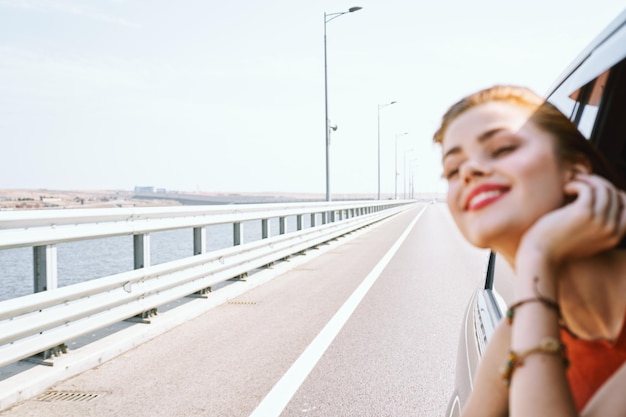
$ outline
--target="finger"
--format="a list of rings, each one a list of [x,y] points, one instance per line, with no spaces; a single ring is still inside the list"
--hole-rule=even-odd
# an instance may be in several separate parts
[[[626,192],[619,190],[618,192],[618,196],[620,203],[620,209],[617,214],[618,218],[618,232],[621,240],[626,234]]]
[[[615,204],[616,208],[613,214],[614,215],[613,220],[619,225],[621,222],[621,218],[624,211],[626,200],[626,194],[622,191],[616,188],[615,195]]]
[[[621,210],[623,206],[622,201],[621,191],[609,181],[602,177],[595,175],[590,175],[586,180],[590,182],[596,191],[595,192],[595,209],[598,214],[603,217],[605,224],[610,228],[618,229],[620,221]]]
[[[618,209],[618,199],[615,187],[607,181],[601,180],[597,177],[591,179],[594,190],[594,208],[595,216],[604,224],[609,228],[615,227],[616,223],[614,221],[616,213]]]
[[[592,188],[588,183],[581,180],[576,178],[565,184],[564,188],[564,192],[567,196],[571,196],[576,197],[572,203],[577,205],[584,209],[591,211],[593,210],[594,201]]]
[[[594,175],[579,174],[576,179],[587,184],[588,184],[592,192],[592,215],[594,222],[609,232],[615,228],[617,224],[616,220],[616,216],[619,209],[620,200],[618,197],[617,190],[612,183],[601,177]]]

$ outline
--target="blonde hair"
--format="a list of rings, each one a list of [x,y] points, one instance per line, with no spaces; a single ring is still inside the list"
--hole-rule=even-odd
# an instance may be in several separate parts
[[[597,149],[580,133],[575,125],[553,105],[534,92],[529,88],[511,85],[496,85],[468,95],[450,107],[443,116],[440,126],[433,136],[433,141],[442,145],[447,129],[454,120],[467,111],[482,104],[493,102],[500,102],[528,110],[530,115],[529,121],[554,138],[556,155],[562,162],[587,162],[590,166],[592,172],[605,178],[621,189],[626,189],[626,182],[614,169]]]

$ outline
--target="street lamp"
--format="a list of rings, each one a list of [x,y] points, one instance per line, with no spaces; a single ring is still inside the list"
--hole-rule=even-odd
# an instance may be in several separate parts
[[[407,187],[406,181],[407,183],[406,161],[407,163],[406,159],[407,153],[415,151],[414,150],[412,147],[411,149],[405,150],[404,153],[404,176],[403,181],[404,187],[403,185],[404,193],[404,199],[406,200],[407,196],[407,192],[406,185]]]
[[[398,200],[397,199],[398,197],[397,194],[397,181],[399,174],[397,164],[397,160],[398,138],[400,137],[408,134],[408,132],[403,132],[405,133],[396,134],[395,139],[395,170],[394,181],[395,179],[394,186],[394,199]]]
[[[329,166],[330,160],[329,156],[330,138],[330,124],[328,112],[328,88],[327,65],[327,51],[326,28],[327,23],[336,18],[345,14],[354,12],[363,9],[360,7],[352,7],[347,11],[328,14],[324,11],[324,72],[325,94],[325,132],[326,166],[326,201],[331,201],[330,192],[330,177]]]
[[[418,163],[418,159],[411,159],[409,162],[410,169],[409,180],[409,198],[414,200],[415,196],[415,173],[414,168],[418,167],[417,161]]]
[[[381,198],[381,166],[380,161],[381,163],[380,156],[380,110],[385,107],[389,106],[396,103],[396,101],[391,101],[391,102],[383,104],[378,104],[377,120],[378,124],[378,192],[377,199],[380,200]]]

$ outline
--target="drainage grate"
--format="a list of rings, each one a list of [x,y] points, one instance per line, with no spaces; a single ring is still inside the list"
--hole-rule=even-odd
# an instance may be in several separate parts
[[[241,305],[255,305],[258,303],[254,301],[229,301],[228,304]]]
[[[97,393],[68,391],[51,391],[41,395],[37,399],[38,401],[49,402],[88,402],[94,400],[99,397],[105,394],[101,393]]]

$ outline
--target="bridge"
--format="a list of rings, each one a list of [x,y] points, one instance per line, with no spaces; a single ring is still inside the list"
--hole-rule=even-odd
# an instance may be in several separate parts
[[[0,303],[0,362],[0,416],[313,416],[442,416],[452,389],[457,340],[465,305],[484,271],[488,253],[469,247],[457,233],[443,204],[407,201],[364,202],[314,203],[130,211],[89,211],[83,219],[66,210],[57,212],[55,220],[24,213],[21,218],[0,218],[0,247],[33,246],[34,263],[47,266],[34,269],[35,287],[50,289]],[[55,290],[54,247],[57,242],[106,235],[133,234],[136,270]],[[150,265],[147,250],[150,232],[170,228],[192,228],[195,256],[159,265]],[[204,227],[213,222],[232,224],[234,247],[207,252]],[[242,243],[242,223],[260,221],[261,240]],[[277,219],[279,233],[271,237],[271,218]]]

